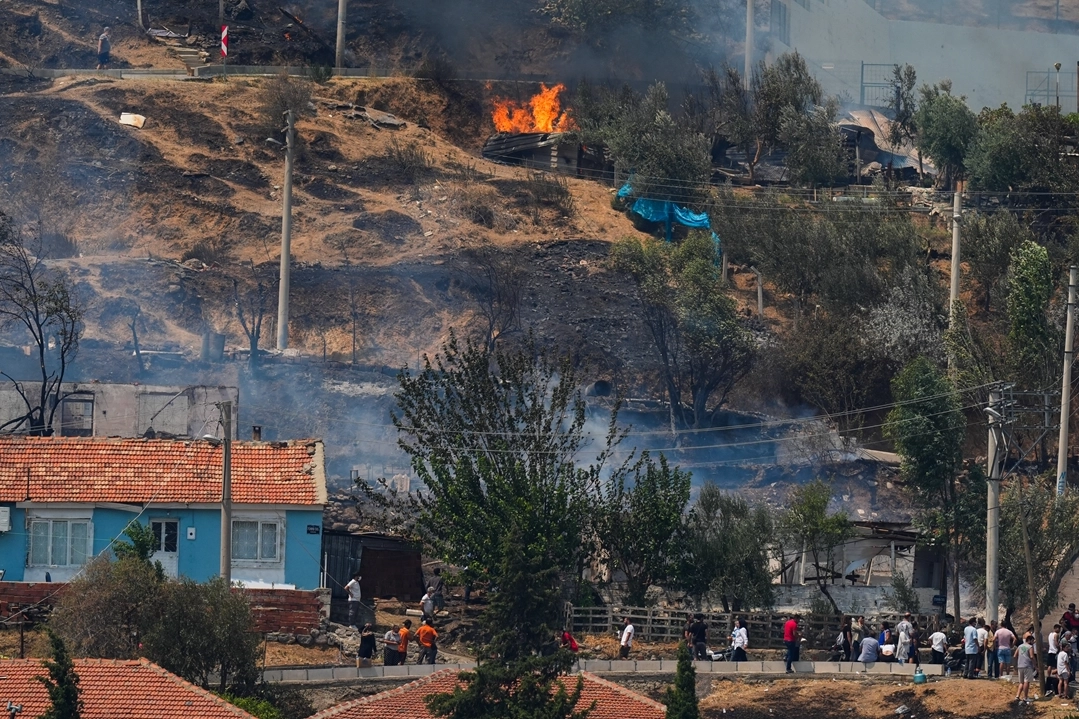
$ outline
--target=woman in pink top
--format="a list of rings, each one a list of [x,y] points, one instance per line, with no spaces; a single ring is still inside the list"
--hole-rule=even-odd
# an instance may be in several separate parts
[[[1011,665],[1013,648],[1016,641],[1014,633],[1006,627],[1002,626],[995,633],[997,651],[1000,668],[999,670],[1001,678],[1011,676]]]

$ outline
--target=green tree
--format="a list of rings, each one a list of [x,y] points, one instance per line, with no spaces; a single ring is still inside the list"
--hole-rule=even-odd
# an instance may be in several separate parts
[[[959,617],[959,570],[964,523],[967,519],[961,511],[962,493],[958,480],[965,423],[953,385],[935,366],[923,357],[912,360],[892,381],[893,396],[897,404],[887,417],[884,435],[893,441],[901,460],[901,475],[921,506],[936,513],[931,523],[942,536],[944,544],[951,550],[952,566],[953,614]]]
[[[679,643],[675,678],[673,686],[667,687],[665,701],[667,707],[665,715],[666,719],[699,719],[700,715],[696,693],[696,686],[695,671],[686,642]]]
[[[145,561],[129,558],[112,561],[105,557],[97,557],[69,584],[68,590],[59,597],[50,621],[50,626],[66,642],[74,656],[113,659],[130,659],[139,656],[142,641],[157,620],[163,584],[155,568]]]
[[[901,66],[897,64],[893,66],[892,93],[885,103],[892,113],[892,120],[888,127],[885,140],[894,153],[905,144],[913,142],[916,135],[914,122],[917,111],[917,101],[915,95],[915,88],[917,81],[916,73],[913,67],[907,64]]]
[[[631,173],[633,196],[661,200],[670,200],[683,204],[693,204],[703,199],[705,187],[711,175],[711,143],[705,136],[681,119],[676,119],[670,112],[670,98],[665,85],[658,81],[642,96],[627,87],[612,89],[584,84],[579,88],[573,114],[584,142],[604,142],[618,173]]]
[[[822,594],[831,605],[835,614],[841,613],[828,588],[836,576],[834,566],[836,549],[853,535],[853,526],[844,512],[830,513],[831,487],[820,479],[793,489],[788,499],[786,509],[781,513],[777,529],[781,544],[784,561],[791,556],[800,557],[803,552],[810,561],[805,571],[813,571],[813,578]]]
[[[923,153],[931,158],[941,172],[940,180],[942,185],[948,187],[954,186],[955,181],[962,178],[966,170],[966,160],[967,152],[977,130],[976,118],[965,102],[965,98],[951,95],[951,82],[946,80],[932,86],[923,85],[920,92],[921,98],[915,117],[915,125],[917,129],[916,146]]]
[[[507,534],[513,530],[550,565],[568,573],[576,569],[585,549],[582,542],[604,465],[619,437],[612,421],[606,444],[587,467],[577,466],[578,455],[588,440],[585,434],[585,402],[580,392],[576,367],[569,356],[554,357],[529,342],[523,349],[489,351],[468,341],[463,348],[453,333],[440,354],[425,359],[423,369],[414,373],[406,369],[399,374],[398,409],[392,419],[399,432],[399,442],[424,485],[424,491],[410,498],[418,518],[417,531],[431,554],[458,565],[467,565],[472,576],[484,572],[493,573],[504,565]]]
[[[1024,389],[1035,389],[1042,386],[1053,374],[1056,357],[1052,350],[1056,337],[1047,314],[1054,290],[1052,268],[1047,250],[1031,240],[1024,240],[1013,249],[1009,274],[1007,309],[1009,328],[1007,337],[1009,360],[1013,375]]]
[[[1007,272],[1013,250],[1020,243],[1033,240],[1033,233],[1019,221],[1014,213],[1002,210],[991,214],[972,212],[963,217],[963,259],[969,265],[971,275],[982,289],[985,312],[990,310],[991,293]]]
[[[808,111],[800,111],[788,105],[782,113],[778,140],[788,151],[786,162],[791,182],[812,186],[831,185],[847,176],[847,161],[842,137],[836,124],[839,104],[833,97]]]
[[[685,517],[682,561],[678,585],[690,595],[701,601],[711,595],[719,596],[725,612],[772,606],[773,601],[773,577],[767,548],[773,539],[774,523],[771,514],[765,506],[751,506],[743,497],[722,491],[717,484],[710,482],[702,486],[695,502]]]
[[[1069,193],[1079,188],[1079,170],[1072,163],[1061,160],[1069,154],[1078,127],[1074,117],[1064,117],[1056,106],[1027,106],[1015,114],[1006,104],[996,109],[984,109],[977,117],[978,127],[970,148],[968,164],[972,181],[978,188],[1002,192]],[[1060,198],[1053,198],[1054,202],[1067,201]]]
[[[79,676],[75,671],[73,662],[62,639],[50,630],[48,634],[53,659],[44,661],[44,666],[48,671],[49,677],[36,677],[47,689],[50,705],[48,709],[41,715],[41,719],[79,719],[83,708],[83,703],[79,696]]]
[[[662,453],[657,463],[645,452],[636,466],[631,484],[626,473],[613,473],[607,482],[599,512],[598,534],[601,546],[606,550],[612,570],[621,570],[627,578],[627,605],[644,606],[649,586],[669,584],[675,575],[680,547],[679,536],[685,507],[690,497],[691,473],[670,466]]]
[[[739,321],[734,301],[728,295],[719,271],[716,249],[711,239],[703,233],[693,233],[678,245],[627,237],[612,248],[613,266],[633,276],[643,308],[643,321],[649,330],[660,361],[660,367],[674,422],[681,427],[708,427],[736,384],[751,368],[756,349],[753,338]]]
[[[782,143],[782,130],[784,117],[808,117],[815,107],[824,103],[824,94],[819,82],[812,76],[803,57],[796,52],[780,55],[773,64],[759,63],[754,70],[748,92],[740,73],[729,66],[723,76],[722,111],[723,125],[731,142],[744,151],[751,181],[755,176],[755,169],[764,155]]]
[[[256,666],[259,638],[254,629],[249,602],[242,592],[232,592],[223,578],[215,577],[206,583],[200,584],[188,578],[170,582],[164,588],[157,618],[144,643],[145,656],[170,671],[203,688],[209,688],[211,673],[218,676],[217,691],[245,693],[253,687],[257,673]]]

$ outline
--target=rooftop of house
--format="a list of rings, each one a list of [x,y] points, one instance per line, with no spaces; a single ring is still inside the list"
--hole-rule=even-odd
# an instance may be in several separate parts
[[[74,669],[79,678],[80,698],[83,702],[82,719],[189,719],[194,716],[203,719],[253,719],[252,715],[201,689],[147,660],[74,659]],[[49,676],[42,660],[0,660],[0,701],[22,706],[22,716],[39,717],[50,707],[46,686],[34,678]]]
[[[411,719],[434,719],[423,699],[432,694],[447,693],[462,684],[457,671],[448,669],[440,671],[396,689],[340,704],[315,714],[311,719],[386,719],[390,717],[407,717]],[[582,694],[577,706],[582,710],[595,702],[595,706],[588,719],[664,719],[666,706],[623,687],[587,672],[581,674],[567,677],[566,688],[572,692],[578,675],[583,679]]]
[[[0,438],[0,502],[97,503],[215,503],[221,501],[223,449],[206,441],[172,439],[40,437],[17,436]],[[234,503],[305,505],[323,505],[327,501],[323,443],[318,440],[295,440],[287,442],[232,442],[231,490]]]

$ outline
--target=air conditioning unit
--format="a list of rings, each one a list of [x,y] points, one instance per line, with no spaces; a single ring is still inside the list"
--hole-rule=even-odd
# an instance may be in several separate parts
[[[2,506],[0,509],[0,532],[6,532],[11,531],[11,508],[7,506]]]

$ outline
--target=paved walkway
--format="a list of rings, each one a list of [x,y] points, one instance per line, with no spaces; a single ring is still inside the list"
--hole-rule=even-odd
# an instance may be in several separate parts
[[[275,683],[298,683],[329,682],[342,680],[422,677],[444,669],[469,670],[476,668],[474,662],[451,664],[356,667],[342,666],[320,666],[267,669],[263,672],[265,681]],[[915,666],[891,663],[797,662],[794,677],[811,675],[862,674],[904,676],[914,676]],[[675,672],[677,661],[672,659],[632,661],[583,660],[578,663],[578,669],[597,674],[639,674],[644,675],[671,674]],[[693,662],[698,675],[786,675],[784,661],[750,661],[746,662]],[[942,665],[925,665],[922,670],[928,675],[943,675]]]

